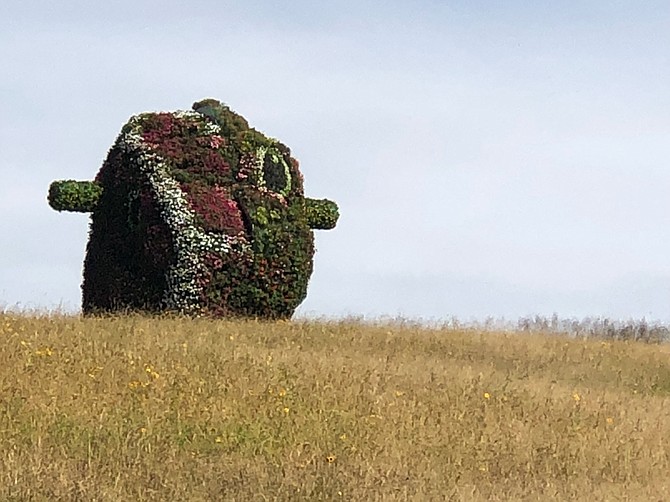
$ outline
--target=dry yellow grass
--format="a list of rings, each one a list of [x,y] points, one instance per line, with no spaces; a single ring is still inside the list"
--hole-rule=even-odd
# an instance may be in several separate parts
[[[399,325],[367,326],[351,322],[223,322],[135,317],[91,318],[0,314],[0,500],[172,501],[237,500],[464,500],[670,500],[670,352],[665,345],[570,339],[556,336],[475,332],[471,330],[433,330]]]

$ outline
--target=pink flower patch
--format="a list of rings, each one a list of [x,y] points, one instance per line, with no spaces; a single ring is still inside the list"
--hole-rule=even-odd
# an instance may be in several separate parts
[[[244,180],[248,178],[252,174],[256,164],[256,157],[253,155],[248,153],[244,153],[239,160],[237,178],[239,180]]]
[[[207,252],[204,256],[204,261],[206,265],[210,268],[214,270],[218,270],[222,269],[223,265],[223,261],[221,257],[216,254],[211,252]]]
[[[211,148],[217,149],[218,148],[226,143],[226,140],[222,137],[218,135],[213,135],[209,137],[210,141],[210,144]]]

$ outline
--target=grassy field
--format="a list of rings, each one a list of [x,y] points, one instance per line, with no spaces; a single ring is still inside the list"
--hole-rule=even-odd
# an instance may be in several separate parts
[[[395,500],[617,500],[670,501],[670,345],[592,339],[584,340],[530,333],[502,333],[452,329],[428,329],[399,324],[369,325],[353,322],[223,322],[135,317],[101,318],[0,314],[0,500],[164,501]]]

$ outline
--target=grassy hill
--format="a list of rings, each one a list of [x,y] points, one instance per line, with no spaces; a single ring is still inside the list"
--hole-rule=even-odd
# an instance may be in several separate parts
[[[526,333],[483,332],[472,329],[430,329],[396,323],[372,326],[354,322],[229,322],[135,317],[95,318],[3,314],[0,323],[0,500],[176,500],[385,500],[670,500],[670,347],[666,345]]]

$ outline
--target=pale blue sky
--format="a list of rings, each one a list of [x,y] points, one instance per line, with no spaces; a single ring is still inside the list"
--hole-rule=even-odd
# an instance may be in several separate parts
[[[145,111],[188,109],[193,101],[214,96],[248,118],[253,126],[286,142],[300,161],[309,196],[333,198],[343,213],[337,230],[317,233],[318,252],[308,298],[299,311],[304,315],[402,315],[414,318],[515,318],[533,314],[670,320],[670,3],[657,1],[504,2],[482,1],[342,1],[338,2],[200,1],[70,1],[4,0],[0,5],[0,220],[0,305],[78,310],[88,217],[51,211],[45,201],[47,187],[54,178],[92,179],[122,126],[131,115]]]

